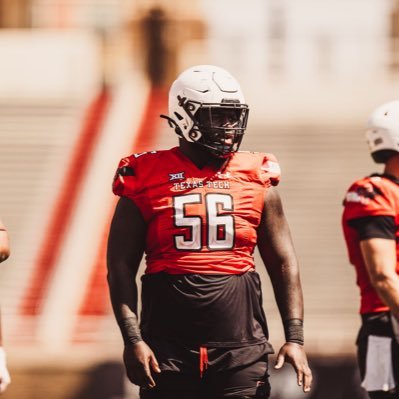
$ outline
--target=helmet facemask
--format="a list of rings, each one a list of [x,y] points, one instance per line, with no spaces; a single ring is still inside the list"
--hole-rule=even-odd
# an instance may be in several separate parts
[[[234,102],[200,104],[196,104],[196,106],[190,105],[191,101],[187,101],[184,105],[185,111],[193,119],[193,126],[189,134],[193,140],[198,139],[193,142],[204,148],[214,156],[222,158],[226,158],[239,149],[247,124],[249,109],[247,105]],[[190,109],[196,109],[195,115],[191,113]]]

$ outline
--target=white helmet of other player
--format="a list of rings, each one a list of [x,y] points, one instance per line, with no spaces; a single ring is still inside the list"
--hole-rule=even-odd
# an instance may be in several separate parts
[[[181,73],[171,86],[169,93],[169,116],[162,116],[169,121],[170,126],[175,128],[176,133],[185,140],[202,146],[214,155],[221,157],[227,156],[238,149],[246,128],[249,110],[239,84],[231,74],[222,68],[210,65],[198,65],[190,68]],[[226,118],[230,121],[226,123]],[[230,139],[225,138],[230,135]]]
[[[373,111],[368,121],[367,125],[366,138],[372,157],[376,163],[384,163],[393,155],[399,152],[399,101],[392,101],[383,104]]]

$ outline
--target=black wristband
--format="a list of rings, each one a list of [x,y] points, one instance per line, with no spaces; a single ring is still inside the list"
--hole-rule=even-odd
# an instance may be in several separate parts
[[[122,334],[123,340],[125,345],[132,344],[134,344],[138,342],[143,340],[141,336],[140,330],[137,318],[135,317],[130,317],[120,320],[118,320],[118,324],[120,328]]]
[[[303,320],[295,318],[292,319],[288,319],[283,322],[284,326],[284,330],[286,342],[291,342],[296,343],[300,345],[304,345],[303,321]]]

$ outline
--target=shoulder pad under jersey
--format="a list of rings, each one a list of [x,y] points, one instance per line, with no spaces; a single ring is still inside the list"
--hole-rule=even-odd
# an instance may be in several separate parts
[[[347,220],[368,216],[387,215],[392,216],[396,216],[396,197],[398,193],[393,192],[395,187],[391,182],[378,176],[373,176],[361,179],[353,183],[347,192],[343,202],[345,209],[345,215]]]
[[[281,176],[281,171],[280,166],[276,158],[273,154],[265,153],[267,154],[260,154],[263,155],[261,170],[262,177],[265,181],[269,181],[272,186],[277,186],[280,180]]]
[[[145,152],[141,153],[133,154],[120,160],[118,167],[114,176],[112,188],[115,195],[121,196],[130,197],[136,193],[137,187],[136,169],[146,162],[146,156],[157,153],[155,150],[150,152]]]

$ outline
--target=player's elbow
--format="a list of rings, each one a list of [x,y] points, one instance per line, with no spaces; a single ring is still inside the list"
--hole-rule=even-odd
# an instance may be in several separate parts
[[[108,268],[107,275],[107,281],[108,285],[111,290],[113,289],[118,290],[120,285],[123,281],[124,276],[121,276],[121,274],[117,272],[119,271],[112,269],[114,268]]]
[[[391,286],[393,281],[399,277],[395,274],[383,272],[382,271],[380,272],[375,272],[370,274],[370,281],[373,287],[379,292],[384,292]]]
[[[113,271],[109,268],[108,269],[107,274],[106,278],[107,276],[107,282],[109,286],[112,286],[114,284],[115,278]]]

